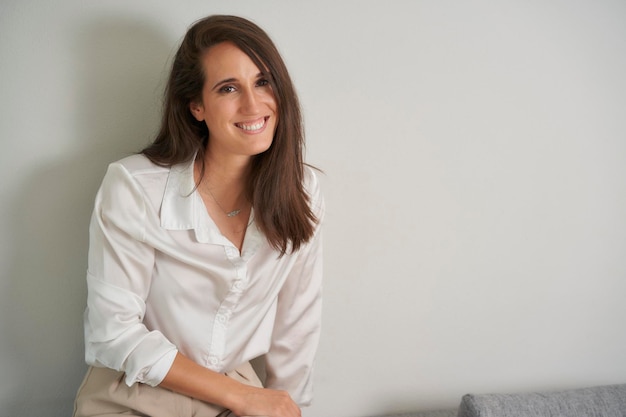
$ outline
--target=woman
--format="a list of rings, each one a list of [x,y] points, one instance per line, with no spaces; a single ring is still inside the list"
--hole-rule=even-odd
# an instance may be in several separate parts
[[[140,153],[110,165],[97,196],[91,224],[88,275],[88,301],[85,317],[86,360],[90,367],[77,396],[75,416],[133,415],[142,416],[251,416],[294,417],[311,401],[311,371],[320,329],[321,289],[321,246],[319,224],[323,214],[323,203],[314,173],[302,162],[303,132],[298,100],[283,61],[267,34],[248,20],[231,16],[212,16],[196,22],[187,33],[175,57],[166,90],[162,125],[156,140]],[[264,389],[248,361],[263,355],[267,375]]]

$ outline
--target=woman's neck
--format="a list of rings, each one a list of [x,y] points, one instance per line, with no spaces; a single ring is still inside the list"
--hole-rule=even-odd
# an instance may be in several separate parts
[[[252,208],[246,196],[246,181],[249,170],[249,159],[246,165],[235,161],[217,160],[207,157],[203,161],[197,160],[194,166],[194,174],[195,180],[198,185],[198,191],[209,214],[223,235],[241,251]]]
[[[204,156],[204,171],[202,180],[208,180],[218,184],[223,184],[233,186],[244,185],[249,174],[251,157],[237,157],[233,156],[228,158],[216,157],[207,151]],[[201,167],[201,162],[198,160],[196,165]]]
[[[245,193],[246,182],[250,167],[250,158],[235,158],[223,159],[213,158],[208,152],[204,158],[204,168],[201,161],[195,161],[194,178],[196,183],[199,184],[199,190],[210,194],[213,199],[226,210],[230,211],[233,207],[238,208],[247,204]]]

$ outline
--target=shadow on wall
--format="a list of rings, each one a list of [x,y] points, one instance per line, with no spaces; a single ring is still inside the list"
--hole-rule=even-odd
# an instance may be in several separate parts
[[[85,273],[87,264],[88,228],[94,197],[108,163],[139,150],[151,140],[158,127],[161,96],[173,43],[159,29],[157,24],[107,16],[76,28],[72,49],[75,53],[67,69],[75,74],[75,82],[68,94],[74,98],[75,124],[66,128],[73,136],[75,151],[65,159],[61,159],[48,166],[33,166],[30,178],[24,178],[12,212],[13,223],[9,235],[14,243],[15,255],[10,266],[8,291],[1,295],[0,314],[6,333],[2,335],[2,343],[7,345],[11,374],[3,376],[10,384],[11,400],[0,409],[2,415],[28,415],[67,416],[72,414],[74,396],[85,371],[83,341],[82,316],[86,301]],[[54,131],[49,138],[43,138],[42,146],[54,146]]]

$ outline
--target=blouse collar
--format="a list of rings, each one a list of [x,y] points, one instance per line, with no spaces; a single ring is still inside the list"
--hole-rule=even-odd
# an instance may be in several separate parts
[[[170,230],[194,230],[197,241],[201,243],[210,243],[233,247],[232,242],[222,235],[217,226],[208,213],[200,195],[197,190],[194,179],[194,157],[191,161],[172,166],[170,170],[165,188],[161,209],[161,227]],[[251,210],[250,219],[252,220],[245,235],[242,256],[246,257],[251,255],[263,241],[263,237],[254,220],[254,210]]]

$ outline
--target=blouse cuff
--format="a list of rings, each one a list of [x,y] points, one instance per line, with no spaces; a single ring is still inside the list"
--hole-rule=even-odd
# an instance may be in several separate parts
[[[178,350],[174,348],[168,351],[151,366],[143,375],[135,376],[127,374],[125,382],[129,386],[136,382],[140,382],[155,387],[161,383],[169,371],[176,357]]]

